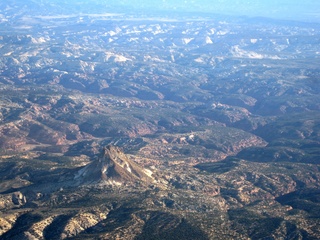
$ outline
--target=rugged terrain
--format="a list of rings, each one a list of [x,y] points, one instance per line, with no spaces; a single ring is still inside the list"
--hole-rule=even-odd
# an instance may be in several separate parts
[[[320,239],[320,165],[320,88],[319,59],[320,28],[317,24],[256,18],[234,18],[219,16],[188,14],[142,14],[128,13],[66,15],[62,8],[45,16],[18,10],[18,0],[15,7],[7,3],[0,3],[0,232],[2,239],[264,239]],[[33,7],[34,11],[40,6],[33,2]]]

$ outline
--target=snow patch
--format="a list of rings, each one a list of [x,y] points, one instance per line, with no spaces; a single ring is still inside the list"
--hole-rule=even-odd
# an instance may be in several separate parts
[[[242,57],[254,59],[263,59],[264,57],[263,55],[252,51],[246,51],[242,49],[241,50],[237,44],[236,46],[232,47],[232,50],[231,51],[234,57]]]
[[[190,140],[194,140],[195,136],[196,135],[192,134],[188,136],[189,141]]]
[[[151,32],[155,35],[160,34],[165,32],[161,30],[156,30]]]
[[[131,59],[129,59],[123,56],[119,55],[117,55],[114,60],[114,62],[122,62],[131,61]]]
[[[112,58],[114,58],[114,62],[121,62],[132,61],[132,60],[124,56],[110,52],[105,52],[105,56],[104,60],[107,61],[108,61]]]
[[[215,35],[216,29],[215,28],[211,28],[209,31],[211,32],[209,33],[213,35],[214,33]]]
[[[221,30],[217,32],[217,35],[222,36],[226,35],[228,32],[229,31],[224,30],[226,31]]]
[[[261,54],[253,51],[247,51],[243,49],[242,49],[237,45],[232,47],[231,52],[234,57],[246,58],[253,59],[282,59],[275,55],[274,56]]]
[[[129,42],[138,42],[139,38],[131,38],[130,37]]]
[[[34,27],[27,25],[20,25],[22,26],[13,27],[16,29],[25,30],[31,29]]]
[[[191,42],[194,38],[183,38],[182,41],[184,44],[187,44]]]
[[[173,54],[171,54],[171,61],[174,62],[175,62],[175,58]]]
[[[209,36],[207,36],[205,40],[206,44],[213,44],[213,42]]]
[[[12,55],[13,51],[3,54],[3,56],[6,56],[4,57]]]
[[[163,60],[157,57],[153,57],[148,55],[146,56],[144,56],[144,61],[150,61],[161,62],[165,62],[165,60]]]
[[[257,43],[258,39],[250,39],[250,42],[253,44]]]
[[[0,14],[0,23],[5,22],[7,22],[8,21],[4,15],[2,14]]]
[[[57,69],[53,69],[54,74],[55,73],[68,74],[70,74],[66,71],[64,71]]]
[[[205,63],[204,59],[201,57],[197,58],[194,60],[194,61],[198,63]]]
[[[46,43],[46,39],[44,37],[34,38],[32,36],[31,41],[33,44],[39,44]]]
[[[110,31],[107,33],[111,36],[113,36],[117,34],[115,31]]]

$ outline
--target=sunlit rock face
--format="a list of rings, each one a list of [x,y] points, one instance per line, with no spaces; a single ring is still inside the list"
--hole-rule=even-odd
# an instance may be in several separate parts
[[[152,177],[152,171],[141,167],[128,158],[122,151],[119,147],[111,145],[104,147],[99,158],[78,171],[74,179],[82,183],[87,183],[92,184],[96,183],[112,185],[119,186],[123,184],[146,183],[152,184],[155,181]]]

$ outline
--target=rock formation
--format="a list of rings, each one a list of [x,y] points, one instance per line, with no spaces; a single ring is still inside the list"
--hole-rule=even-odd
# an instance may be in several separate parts
[[[119,185],[137,183],[144,183],[146,184],[154,182],[151,171],[140,166],[128,158],[122,151],[119,147],[110,145],[103,148],[101,155],[95,160],[79,170],[75,176],[75,180],[76,180],[81,184],[104,184],[116,186]]]

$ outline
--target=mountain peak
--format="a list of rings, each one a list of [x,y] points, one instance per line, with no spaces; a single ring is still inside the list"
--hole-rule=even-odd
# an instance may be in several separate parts
[[[113,145],[108,145],[103,148],[100,155],[97,160],[95,160],[79,170],[75,176],[75,180],[76,180],[81,184],[102,184],[118,186],[122,185],[126,185],[134,183],[150,183],[154,182],[151,171],[140,166],[136,163],[128,158],[123,152],[121,148]]]

